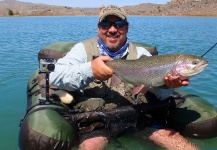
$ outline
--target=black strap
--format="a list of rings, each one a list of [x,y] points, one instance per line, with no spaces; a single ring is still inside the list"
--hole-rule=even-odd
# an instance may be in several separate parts
[[[37,79],[33,79],[32,85],[33,84],[34,84],[29,90],[28,88],[28,92],[29,92],[38,85],[37,81],[36,83]]]

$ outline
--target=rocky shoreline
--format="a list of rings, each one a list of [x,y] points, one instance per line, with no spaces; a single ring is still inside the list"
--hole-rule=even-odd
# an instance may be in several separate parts
[[[161,4],[145,3],[137,5],[127,6],[122,7],[126,10],[126,11],[128,15],[149,16],[217,16],[217,0],[171,0],[171,1],[165,4]],[[57,6],[41,4],[38,4],[22,2],[15,0],[3,0],[5,1],[0,1],[0,16],[56,16],[97,16],[99,13],[99,8],[76,8],[65,6]]]

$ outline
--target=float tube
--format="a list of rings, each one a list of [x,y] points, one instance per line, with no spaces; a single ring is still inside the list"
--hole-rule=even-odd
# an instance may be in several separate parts
[[[71,123],[61,112],[67,112],[72,111],[68,105],[54,102],[58,101],[54,97],[50,99],[55,103],[45,103],[44,100],[46,94],[41,89],[45,88],[44,83],[39,83],[40,74],[38,70],[36,70],[29,79],[27,87],[27,108],[26,113],[22,120],[20,124],[19,141],[19,146],[21,150],[70,150],[76,146],[77,142],[77,130],[76,126]],[[207,101],[195,95],[182,92],[178,90],[174,94],[174,96],[180,96],[184,99],[178,106],[178,108],[169,116],[168,121],[168,125],[178,131],[183,135],[187,137],[196,138],[200,138],[204,139],[213,138],[217,136],[217,109]],[[58,42],[49,45],[40,50],[38,56],[38,61],[42,58],[53,58],[57,60],[65,55],[77,42]],[[130,135],[126,134],[121,137],[122,144],[126,144],[130,145],[131,141],[134,149],[135,149],[135,141],[142,141],[136,137],[132,138],[135,134],[130,133]],[[157,48],[143,43],[133,43],[136,45],[141,46],[149,50],[152,55],[158,55]],[[137,146],[147,147],[147,146],[142,139],[143,143]],[[55,87],[50,87],[50,92],[52,95],[52,90],[55,90]]]

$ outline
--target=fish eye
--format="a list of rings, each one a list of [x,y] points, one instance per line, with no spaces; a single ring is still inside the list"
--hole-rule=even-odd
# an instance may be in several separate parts
[[[196,59],[191,63],[195,65],[199,63],[199,61],[200,60]]]

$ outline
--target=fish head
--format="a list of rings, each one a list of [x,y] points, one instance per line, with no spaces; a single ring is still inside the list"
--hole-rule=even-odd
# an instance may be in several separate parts
[[[208,65],[208,61],[201,57],[196,56],[192,55],[184,55],[184,54],[180,56],[175,67],[175,71],[177,75],[178,74],[181,77],[188,78],[196,75],[203,71]]]

